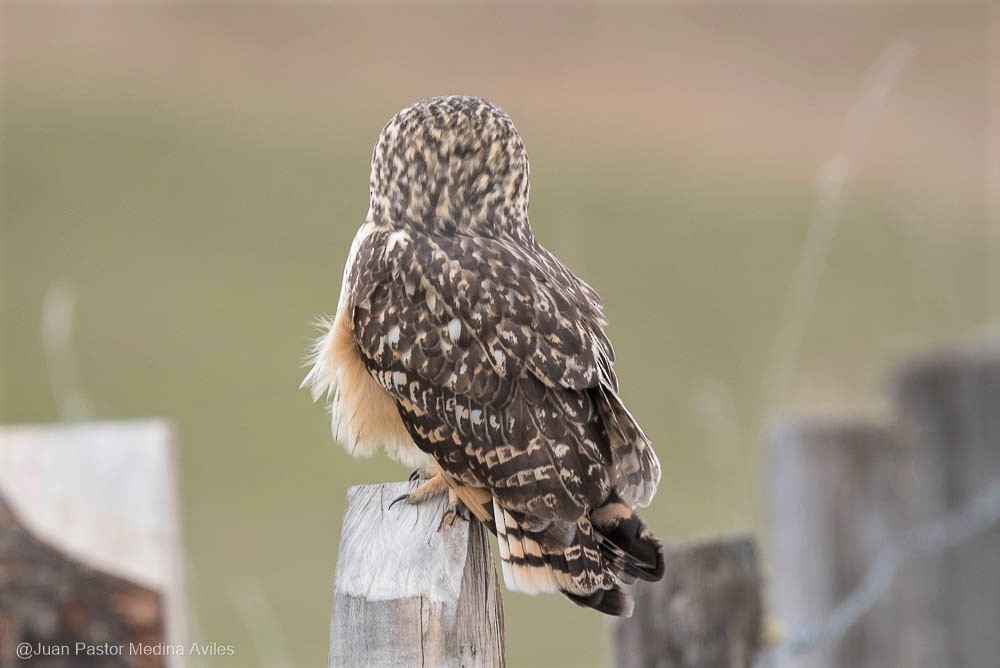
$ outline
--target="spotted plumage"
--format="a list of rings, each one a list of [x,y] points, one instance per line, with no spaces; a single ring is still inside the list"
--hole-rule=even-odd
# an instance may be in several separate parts
[[[648,440],[620,399],[600,296],[536,241],[528,222],[529,165],[523,143],[510,118],[496,106],[479,98],[453,96],[424,100],[396,114],[382,130],[372,158],[370,210],[351,247],[336,314],[316,346],[307,382],[316,396],[331,397],[334,436],[354,454],[368,456],[381,447],[405,464],[426,465],[436,489],[446,488],[496,533],[507,586],[524,592],[561,591],[577,603],[619,616],[631,613],[631,601],[620,585],[663,576],[660,544],[632,510],[651,501],[660,477],[659,463]]]

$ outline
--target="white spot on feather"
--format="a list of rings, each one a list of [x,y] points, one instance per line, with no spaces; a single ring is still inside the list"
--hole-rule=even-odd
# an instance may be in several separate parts
[[[498,347],[494,347],[491,351],[491,353],[500,373],[505,375],[506,371],[506,356],[502,349]]]
[[[392,252],[396,245],[399,244],[401,248],[405,248],[407,243],[406,231],[399,230],[390,234],[387,240],[386,247],[386,252]]]
[[[461,334],[461,321],[457,318],[453,318],[448,324],[448,328],[449,336],[453,342],[457,342]]]

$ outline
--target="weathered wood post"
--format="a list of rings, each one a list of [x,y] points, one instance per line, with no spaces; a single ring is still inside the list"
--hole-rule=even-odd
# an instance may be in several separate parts
[[[900,498],[905,481],[903,449],[890,426],[862,420],[788,419],[775,430],[768,465],[773,548],[773,613],[784,627],[793,630],[822,619],[859,584],[885,542],[902,530],[904,522]],[[842,666],[869,668],[901,665],[898,648],[901,623],[892,594],[882,598],[861,625],[853,627],[839,643],[821,646],[787,664],[807,668]]]
[[[906,494],[909,523],[914,525],[934,520],[962,506],[1000,477],[1000,348],[995,341],[991,347],[936,355],[910,364],[895,376],[893,385],[899,413],[900,430],[911,451],[910,479]],[[908,625],[901,640],[904,654],[898,665],[926,668],[932,666],[995,666],[1000,653],[1000,633],[996,633],[1000,611],[1000,524],[941,554],[920,558],[906,568],[900,583]]]
[[[51,665],[77,665],[94,662],[85,653],[96,646],[107,647],[113,662],[139,666],[184,666],[185,654],[144,656],[145,648],[156,649],[160,644],[183,645],[186,641],[183,572],[172,431],[161,419],[54,425],[7,426],[0,429],[0,668],[23,664],[16,656],[17,646],[28,642],[35,661],[48,662],[40,653],[67,651]]]
[[[1000,635],[994,631],[1000,612],[1000,523],[981,528],[970,538],[950,538],[947,518],[1000,481],[1000,347],[994,346],[931,356],[907,365],[892,378],[897,414],[891,423],[801,420],[786,421],[775,433],[769,465],[774,555],[774,607],[777,618],[791,631],[811,626],[809,645],[825,633],[832,642],[812,647],[781,666],[817,668],[847,665],[861,667],[894,665],[915,667],[993,665],[1000,654]],[[856,589],[865,581],[864,597],[875,597],[846,616],[840,607],[836,625],[830,613],[846,598],[857,602]]]
[[[336,570],[331,628],[329,665],[333,668],[364,666],[418,666],[469,667],[504,666],[503,614],[499,583],[490,554],[486,529],[475,520],[457,519],[451,526],[439,525],[447,503],[443,494],[415,507],[401,502],[389,510],[391,500],[412,490],[416,483],[393,483],[349,488]]]
[[[634,589],[636,606],[632,617],[616,621],[614,639],[615,665],[619,668],[684,668],[749,667],[759,649],[762,636],[762,583],[758,569],[756,546],[750,536],[725,536],[715,539],[664,546],[665,576],[659,583],[638,582]]]
[[[135,668],[164,668],[168,657],[130,651],[133,645],[153,647],[165,643],[164,600],[158,592],[125,579],[91,568],[32,535],[24,526],[0,493],[0,668],[16,668],[20,663],[55,662],[65,666],[88,663],[87,648],[106,648],[111,657],[124,659]],[[87,649],[78,651],[78,642]]]

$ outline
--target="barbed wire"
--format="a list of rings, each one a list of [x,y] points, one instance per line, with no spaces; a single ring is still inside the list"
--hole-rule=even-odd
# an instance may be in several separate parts
[[[800,628],[772,649],[761,654],[754,663],[755,668],[775,668],[782,660],[807,653],[822,646],[836,643],[868,611],[889,588],[901,566],[912,558],[940,553],[964,542],[1000,521],[1000,478],[997,478],[965,506],[940,518],[907,530],[879,552],[860,585],[841,601],[825,619]]]

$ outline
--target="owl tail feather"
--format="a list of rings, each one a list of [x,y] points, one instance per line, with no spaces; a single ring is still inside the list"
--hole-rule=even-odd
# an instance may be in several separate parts
[[[494,502],[494,517],[503,574],[508,589],[525,593],[560,592],[576,604],[594,609],[608,615],[630,617],[633,609],[633,599],[623,590],[622,585],[633,583],[636,579],[655,580],[663,576],[663,560],[659,542],[632,511],[613,495],[599,508],[575,522],[556,523],[538,531],[523,528],[517,517]]]

